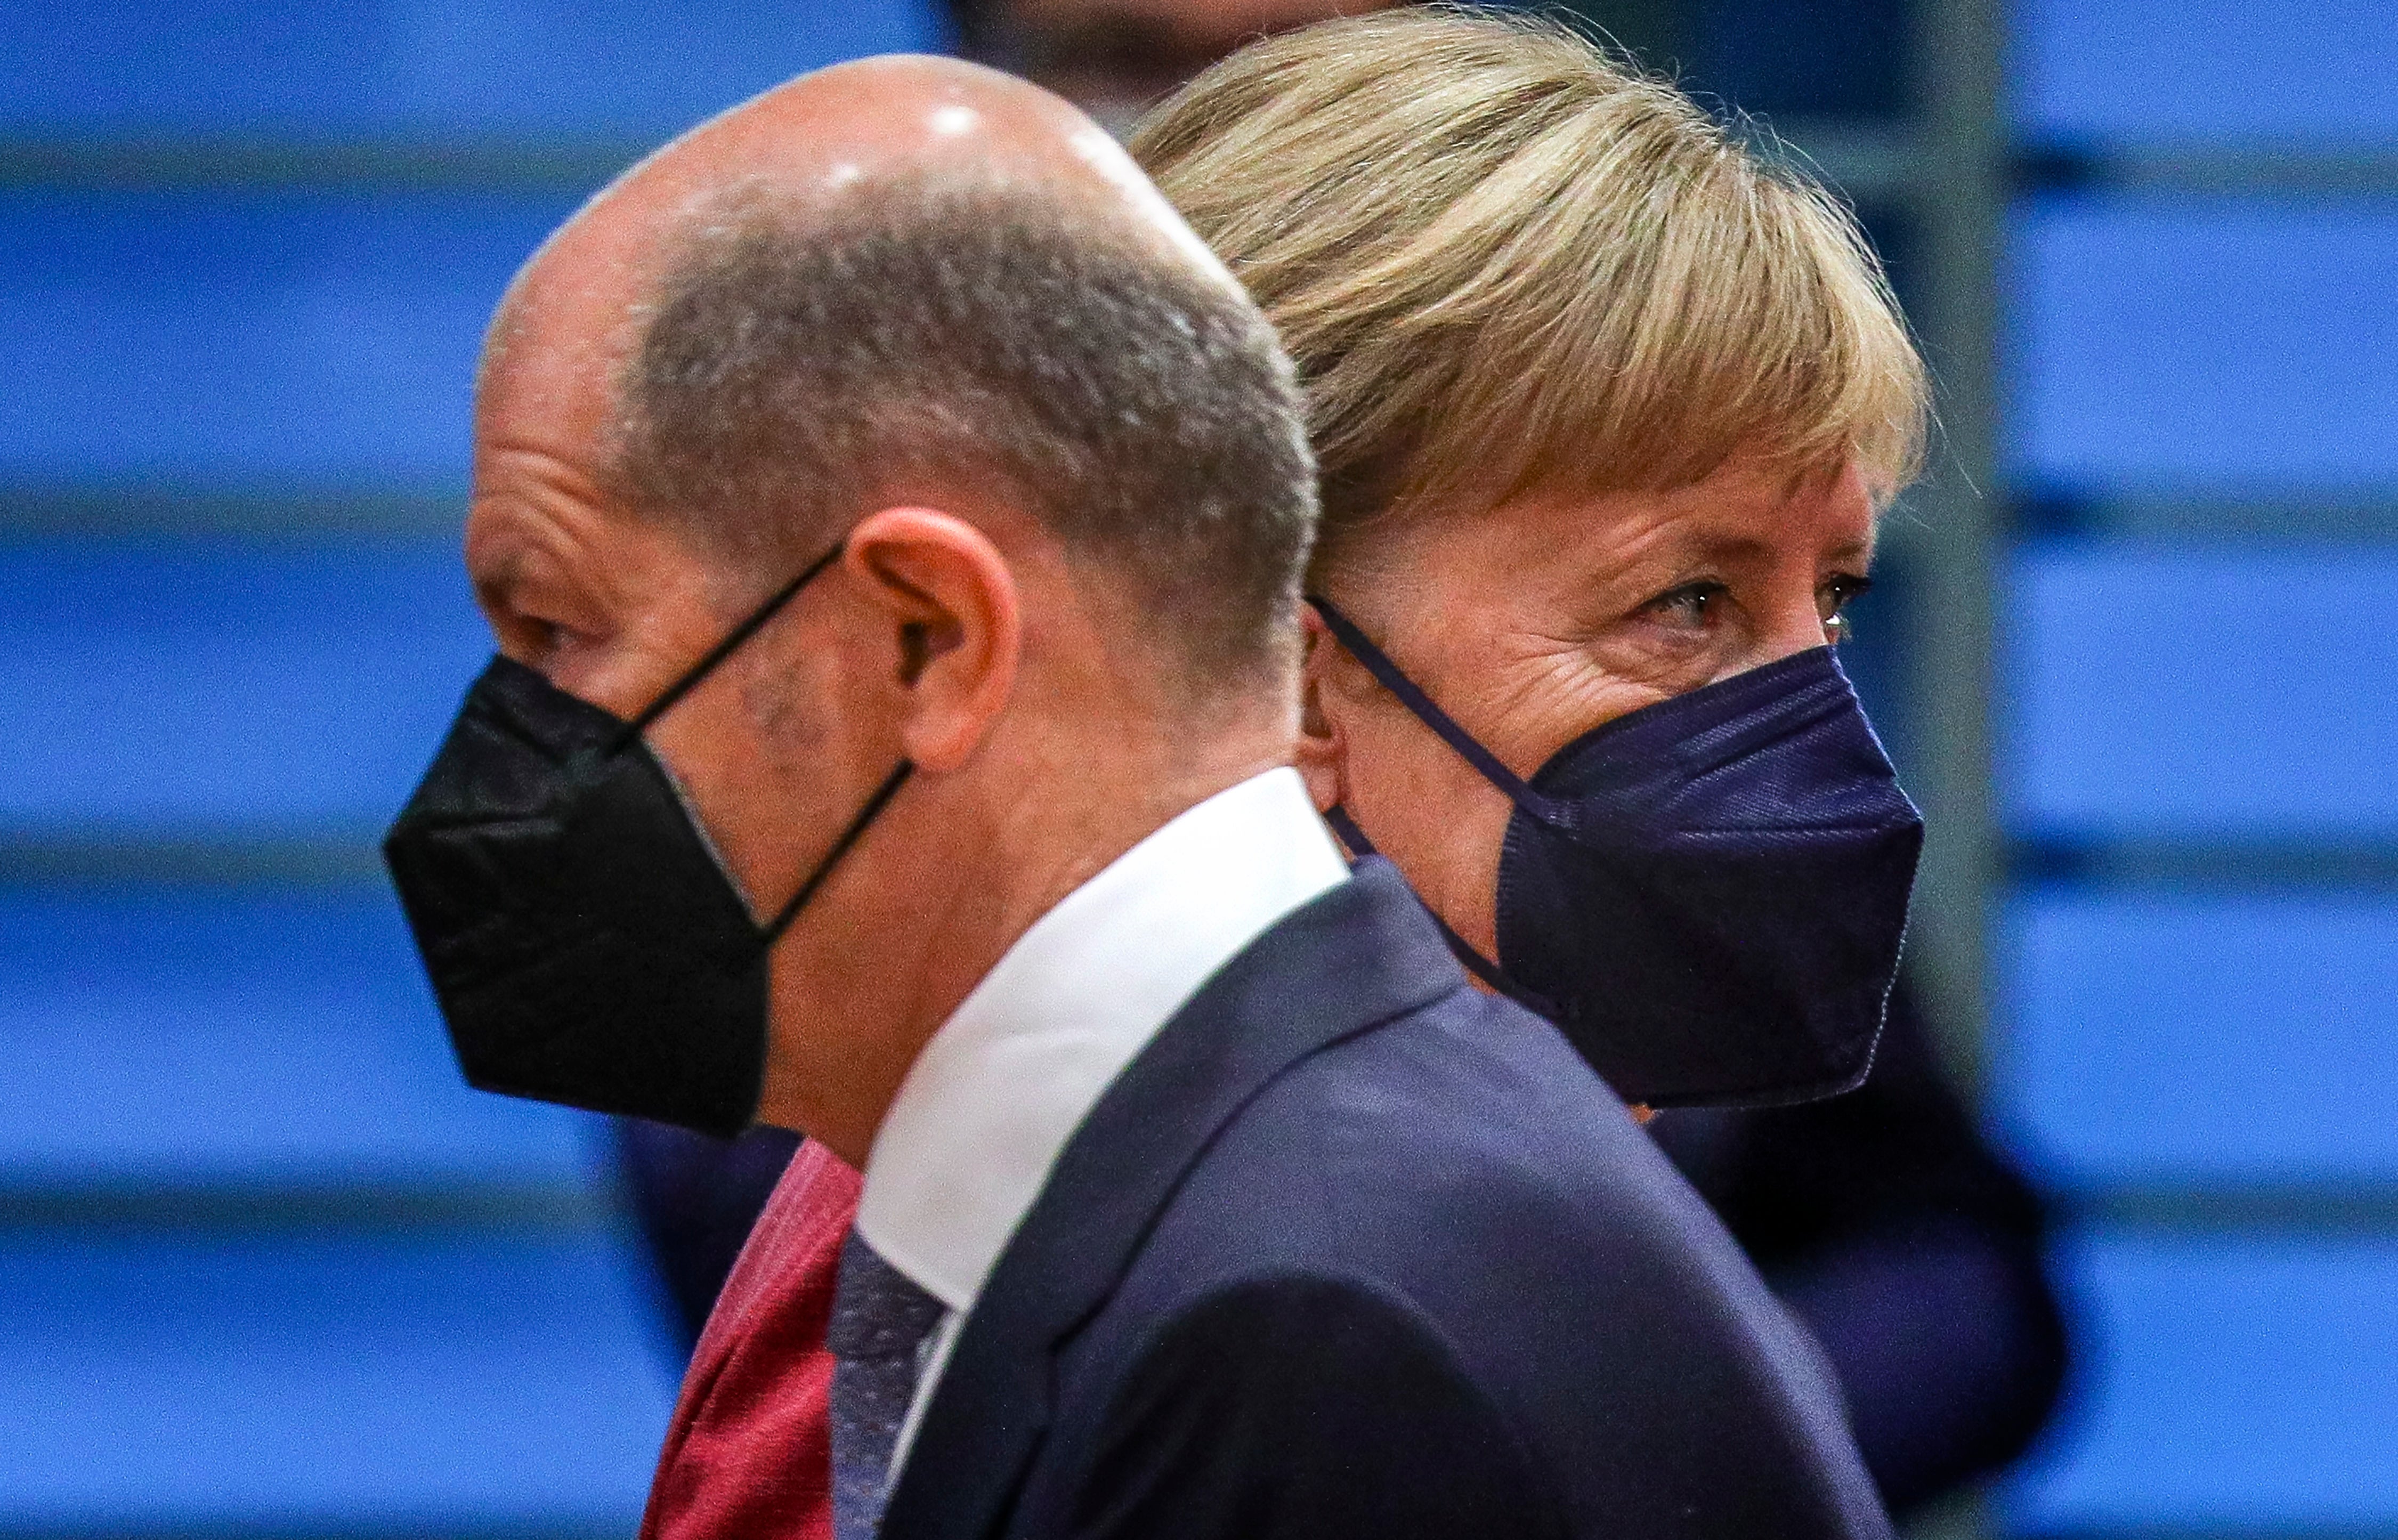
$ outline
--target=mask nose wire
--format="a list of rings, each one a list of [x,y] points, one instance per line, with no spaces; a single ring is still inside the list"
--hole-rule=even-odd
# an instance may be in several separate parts
[[[843,540],[817,558],[730,631],[621,730],[605,750],[610,758],[628,748],[652,724],[734,652],[774,618],[798,593],[836,561],[846,547]]]
[[[1533,789],[1461,726],[1409,678],[1359,628],[1321,595],[1308,595],[1308,602],[1315,608],[1334,636],[1386,689],[1489,781],[1527,812],[1545,822],[1565,821],[1565,816],[1553,800]]]

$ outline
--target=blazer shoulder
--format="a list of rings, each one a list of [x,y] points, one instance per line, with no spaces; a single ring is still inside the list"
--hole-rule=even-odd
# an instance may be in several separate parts
[[[1055,1528],[1080,1540],[1219,1536],[1423,1537],[1561,1537],[1569,1533],[1551,1476],[1434,1325],[1406,1301],[1361,1280],[1290,1273],[1245,1278],[1213,1289],[1153,1328],[1096,1424],[1060,1433],[1085,1452],[1059,1471],[1065,1481],[1042,1506],[1066,1521]]]
[[[1556,1479],[1578,1533],[1745,1533],[1765,1540],[1887,1534],[1827,1367],[1687,1183],[1553,1029],[1503,1002],[1475,996],[1436,1000],[1376,1032],[1331,1046],[1293,1067],[1226,1128],[1167,1208],[1112,1309],[1092,1335],[1093,1357],[1126,1363],[1146,1320],[1179,1317],[1190,1302],[1261,1273],[1355,1280],[1337,1296],[1395,1301]]]

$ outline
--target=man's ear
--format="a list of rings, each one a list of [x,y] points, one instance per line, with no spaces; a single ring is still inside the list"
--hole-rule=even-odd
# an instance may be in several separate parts
[[[906,756],[923,769],[941,772],[962,767],[980,746],[1011,695],[1022,643],[1019,591],[1007,561],[981,530],[957,517],[930,508],[904,507],[881,510],[856,524],[847,539],[843,564],[868,599],[889,615],[896,681],[907,692],[901,729]]]
[[[1346,801],[1346,737],[1336,709],[1327,709],[1334,698],[1327,684],[1327,675],[1341,656],[1340,646],[1312,604],[1301,605],[1304,654],[1301,679],[1301,718],[1294,760],[1320,813]]]

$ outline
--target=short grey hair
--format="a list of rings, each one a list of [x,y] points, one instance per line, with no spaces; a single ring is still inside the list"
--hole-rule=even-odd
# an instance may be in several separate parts
[[[1145,243],[1034,188],[953,187],[927,181],[862,189],[798,209],[781,196],[737,188],[700,220],[666,273],[621,384],[615,466],[618,493],[643,513],[685,523],[742,560],[794,567],[901,488],[988,488],[1017,500],[1070,550],[1126,578],[1153,639],[1175,646],[1201,684],[1287,669],[1297,655],[1299,591],[1317,518],[1314,466],[1293,370],[1260,311],[1236,287],[1157,241]]]

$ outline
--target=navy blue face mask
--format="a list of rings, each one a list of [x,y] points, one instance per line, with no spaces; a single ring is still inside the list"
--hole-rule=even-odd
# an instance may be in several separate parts
[[[1396,697],[1516,804],[1502,848],[1496,899],[1498,959],[1487,959],[1449,930],[1450,946],[1477,976],[1555,1022],[1625,1101],[1653,1105],[1783,1105],[1852,1089],[1868,1072],[1896,970],[1923,830],[1831,648],[1814,648],[1606,723],[1567,745],[1527,783],[1467,734],[1333,605],[1312,600],[1335,637]],[[1338,808],[1327,818],[1354,851],[1373,848],[1353,818]]]

